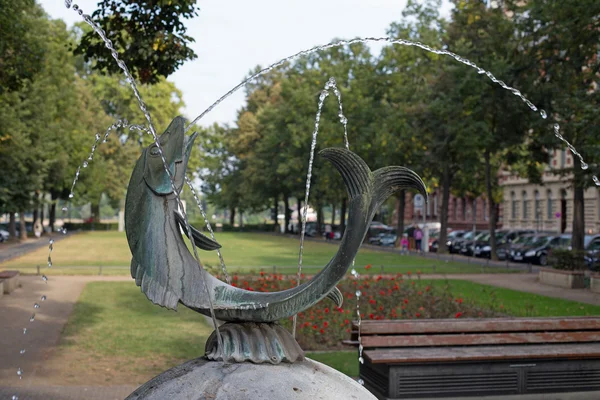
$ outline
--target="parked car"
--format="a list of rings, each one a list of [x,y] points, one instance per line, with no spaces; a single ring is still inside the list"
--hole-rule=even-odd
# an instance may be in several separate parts
[[[481,231],[467,231],[462,235],[463,236],[452,241],[450,253],[456,253],[460,254],[461,247],[462,247],[464,242],[467,241],[473,241],[474,237],[481,233]]]
[[[459,240],[469,231],[460,230],[456,230],[448,233],[446,244],[449,253],[454,253],[453,245],[455,241]]]
[[[585,254],[584,259],[586,264],[589,269],[596,270],[600,269],[600,235],[585,235],[584,240],[584,244]]]
[[[488,231],[484,236],[480,237],[475,244],[474,253],[475,257],[491,258],[491,235]],[[506,231],[496,231],[495,234],[496,246],[504,241],[504,237],[506,236]]]
[[[548,256],[553,249],[560,248],[564,248],[568,247],[570,240],[564,236],[558,235],[552,235],[543,234],[539,235],[534,235],[524,236],[522,240],[518,241],[510,253],[510,260],[518,262],[526,262],[544,266],[548,264]]]
[[[497,244],[496,255],[499,260],[504,260],[510,257],[510,251],[512,248],[512,244],[521,237],[527,235],[531,235],[536,232],[533,230],[501,230],[497,232],[503,232],[504,236],[501,242]]]
[[[397,237],[395,229],[389,228],[390,229],[380,231],[375,235],[368,238],[369,244],[375,245],[388,246],[392,246],[395,244]]]
[[[472,256],[474,255],[475,247],[476,243],[480,241],[487,235],[489,235],[488,231],[477,231],[477,234],[471,239],[463,240],[461,245],[460,252],[461,255]]]
[[[0,230],[0,243],[5,241],[8,240],[9,236],[9,232],[7,230],[1,229]]]

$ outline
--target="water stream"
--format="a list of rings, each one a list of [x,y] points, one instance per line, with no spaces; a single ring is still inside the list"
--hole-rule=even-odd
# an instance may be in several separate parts
[[[484,75],[494,83],[518,97],[530,110],[539,114],[542,119],[547,120],[547,113],[543,110],[539,109],[517,89],[496,78],[491,72],[485,70],[469,60],[447,50],[433,48],[427,45],[409,40],[386,37],[368,37],[349,40],[342,40],[300,51],[276,62],[261,70],[240,83],[214,102],[186,127],[186,131],[232,94],[250,82],[291,60],[322,50],[359,43],[386,42],[390,44],[416,47],[428,52],[449,57],[476,70],[478,74]],[[69,196],[69,200],[74,197],[74,189],[81,172],[81,168],[86,168],[92,160],[101,139],[105,144],[110,133],[119,128],[134,129],[151,135],[157,148],[166,172],[169,177],[175,198],[185,219],[188,235],[192,238],[191,229],[181,199],[177,191],[160,143],[150,115],[133,78],[126,65],[121,59],[103,30],[71,0],[65,0],[65,6],[76,11],[94,30],[102,39],[118,65],[122,70],[138,102],[139,107],[148,123],[148,128],[138,125],[128,125],[126,121],[119,121],[109,127],[103,137],[99,134],[95,134],[95,140],[88,158],[77,168]],[[349,149],[347,126],[348,121],[343,112],[341,95],[334,78],[330,78],[320,94],[311,145],[306,183],[305,199],[303,212],[297,275],[297,284],[300,284],[309,196],[310,192],[314,154],[323,104],[332,90],[339,102],[338,116],[344,130],[344,146]],[[583,170],[587,170],[588,166],[582,156],[570,142],[562,136],[560,125],[556,122],[552,126],[555,136],[566,145],[573,155],[577,157]],[[212,238],[215,238],[211,225],[190,180],[186,177],[186,181],[202,214]],[[358,320],[359,360],[362,364],[362,346],[360,342],[360,327],[361,323],[360,306],[361,292],[356,290],[357,301],[356,310]],[[213,299],[209,298],[211,313],[219,341],[219,346],[223,346],[212,304]],[[222,270],[228,283],[230,279],[221,253],[217,250]],[[52,255],[54,240],[49,240],[48,267],[52,267]],[[195,244],[191,240],[191,244],[199,269],[202,265]],[[600,179],[594,174],[592,178],[596,185],[600,187]],[[17,372],[19,379],[23,379],[23,370],[18,367]],[[352,268],[352,274],[358,282],[359,274]],[[29,318],[30,323],[35,322],[35,311]],[[47,284],[48,278],[44,274],[41,279]],[[40,307],[39,302],[32,307],[37,311]],[[296,329],[296,321],[294,317],[293,334]],[[25,354],[26,349],[19,349],[21,355]],[[40,298],[42,302],[47,299],[45,295]],[[27,334],[27,328],[23,328],[23,335]],[[18,396],[13,394],[12,399],[17,400]],[[63,206],[62,211],[66,212],[68,208]],[[60,231],[65,234],[66,228]]]
[[[112,42],[106,35],[103,29],[98,26],[88,15],[83,13],[82,9],[76,4],[72,4],[72,0],[65,0],[65,6],[76,11],[83,19],[101,38],[105,44],[105,47],[110,51],[112,56],[125,75],[127,81],[133,91],[138,103],[139,107],[147,121],[149,130],[153,138],[165,171],[169,178],[174,197],[178,205],[185,222],[186,228],[188,232],[188,237],[193,237],[190,225],[182,202],[178,192],[172,175],[165,158],[164,153],[147,107],[140,94],[134,79],[125,63],[119,57],[118,53],[115,49]],[[211,314],[217,336],[219,348],[223,348],[223,343],[214,312],[213,299],[209,294],[208,298]],[[190,240],[191,246],[199,269],[203,269],[194,241]],[[208,287],[206,280],[202,280],[207,293],[211,293]]]

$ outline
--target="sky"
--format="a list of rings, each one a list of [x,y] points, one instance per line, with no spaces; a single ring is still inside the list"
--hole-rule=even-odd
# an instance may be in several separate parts
[[[330,42],[335,38],[375,37],[384,36],[390,23],[399,20],[407,0],[198,0],[197,4],[200,8],[198,17],[187,21],[188,35],[196,39],[192,47],[198,56],[196,60],[188,61],[175,73],[169,77],[183,93],[183,98],[186,105],[183,114],[191,121],[220,97],[243,80],[256,65],[266,66],[299,51]],[[207,126],[215,122],[232,124],[236,118],[236,111],[244,105],[244,90],[239,90],[202,119],[199,124]],[[63,19],[69,26],[82,19],[75,11],[64,6],[64,0],[37,0],[51,17]],[[98,0],[75,1],[84,12],[91,15],[95,9]],[[442,15],[449,15],[449,6],[446,1],[441,11]],[[379,54],[380,46],[372,46],[373,54]]]

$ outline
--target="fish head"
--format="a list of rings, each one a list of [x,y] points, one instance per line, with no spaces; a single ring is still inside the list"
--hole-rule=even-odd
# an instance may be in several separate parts
[[[162,196],[172,194],[174,186],[178,193],[181,191],[184,181],[185,173],[195,138],[197,137],[197,132],[189,136],[185,135],[185,119],[182,117],[176,117],[165,131],[159,138],[160,150],[155,142],[146,148],[137,163],[143,162],[144,166],[143,171],[143,177],[146,184],[156,195]],[[174,180],[174,185],[172,185],[171,176]],[[168,168],[169,174],[164,167]]]

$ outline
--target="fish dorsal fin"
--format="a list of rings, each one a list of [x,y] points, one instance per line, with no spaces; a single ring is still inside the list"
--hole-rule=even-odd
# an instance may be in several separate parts
[[[203,250],[210,251],[215,250],[221,248],[221,245],[217,242],[210,238],[209,238],[202,233],[191,225],[189,225],[195,245],[199,248]],[[186,225],[185,219],[179,212],[175,211],[174,213],[177,221],[181,229],[189,239],[189,234]]]

